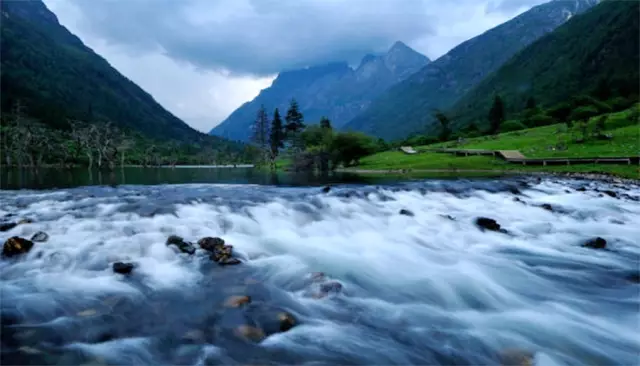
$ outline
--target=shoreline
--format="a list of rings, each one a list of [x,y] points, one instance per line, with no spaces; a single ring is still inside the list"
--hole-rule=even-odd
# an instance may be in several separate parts
[[[562,172],[527,171],[525,170],[503,170],[481,169],[383,169],[369,169],[347,168],[335,169],[336,172],[358,174],[400,174],[405,175],[427,173],[487,173],[511,175],[547,176],[584,179],[617,183],[640,185],[640,178],[624,178],[613,174],[601,173]]]

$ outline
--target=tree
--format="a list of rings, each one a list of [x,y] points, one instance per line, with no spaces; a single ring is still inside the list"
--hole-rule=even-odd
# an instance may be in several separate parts
[[[304,119],[303,115],[299,110],[299,106],[295,99],[292,99],[288,110],[285,119],[286,123],[285,127],[286,131],[286,137],[291,143],[291,148],[295,154],[302,151],[303,147],[299,137],[300,132],[305,128]]]
[[[601,101],[605,101],[609,99],[612,95],[610,86],[606,79],[602,78],[603,79],[600,79],[593,92],[593,95]]]
[[[332,160],[334,169],[340,162],[345,166],[357,165],[359,163],[359,159],[375,152],[377,148],[377,144],[371,137],[359,132],[338,133],[333,140],[332,149]]]
[[[304,118],[302,114],[299,110],[299,106],[296,100],[292,99],[288,110],[285,118],[286,124],[286,129],[287,133],[295,134],[301,131],[305,127],[304,122]]]
[[[284,129],[280,115],[277,107],[274,112],[272,121],[269,139],[270,147],[270,152],[271,168],[275,170],[275,161],[279,154],[279,150],[284,147]]]
[[[264,105],[262,105],[259,110],[257,114],[256,119],[253,126],[253,132],[252,141],[259,150],[260,152],[260,162],[263,163],[267,161],[270,149],[269,119]]]
[[[450,122],[449,118],[442,112],[438,110],[437,110],[433,113],[433,117],[439,122],[441,126],[441,130],[439,138],[440,141],[448,141],[451,135]]]
[[[504,104],[500,96],[496,95],[492,106],[489,112],[488,117],[490,124],[490,128],[489,132],[492,134],[496,134],[499,132],[501,124],[504,122],[505,118]]]
[[[331,130],[332,128],[331,122],[330,121],[327,117],[323,116],[320,121],[320,125],[323,129],[327,129]]]
[[[527,99],[525,109],[528,110],[536,109],[537,105],[534,97],[531,96]]]

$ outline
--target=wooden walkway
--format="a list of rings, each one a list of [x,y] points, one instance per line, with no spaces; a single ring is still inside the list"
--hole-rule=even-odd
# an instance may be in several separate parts
[[[584,164],[640,164],[640,155],[636,156],[612,157],[586,157],[582,158],[562,157],[540,158],[529,158],[525,156],[518,150],[494,150],[472,149],[460,149],[436,148],[434,149],[428,149],[423,151],[454,154],[460,156],[481,155],[498,157],[510,163],[526,165],[561,165]]]

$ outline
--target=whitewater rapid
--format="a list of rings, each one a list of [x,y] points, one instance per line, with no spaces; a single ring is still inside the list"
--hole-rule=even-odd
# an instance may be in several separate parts
[[[574,180],[544,179],[513,179],[505,180],[433,181],[382,186],[335,186],[326,194],[321,189],[248,185],[182,185],[91,187],[46,191],[0,191],[0,217],[29,218],[34,221],[0,233],[0,242],[14,236],[28,238],[39,230],[49,234],[49,241],[35,244],[29,254],[0,260],[3,363],[62,364],[441,364],[499,364],[501,351],[513,349],[531,352],[537,365],[637,364],[640,347],[640,285],[628,279],[638,273],[640,253],[640,190],[639,186]],[[223,330],[238,325],[226,317],[221,304],[231,295],[250,295],[254,301],[283,309],[297,318],[298,326],[255,343],[242,340]],[[200,237],[222,237],[244,263],[238,266],[218,267],[201,248],[192,257],[164,244],[170,234],[195,243]],[[319,299],[309,295],[314,289],[310,274],[323,271],[328,280],[342,283],[342,292]],[[473,222],[480,216],[495,219],[508,233],[481,231]],[[130,277],[114,273],[111,265],[119,260],[136,264]],[[582,242],[598,236],[608,241],[605,251],[582,247]],[[399,215],[401,209],[409,210],[412,215]]]

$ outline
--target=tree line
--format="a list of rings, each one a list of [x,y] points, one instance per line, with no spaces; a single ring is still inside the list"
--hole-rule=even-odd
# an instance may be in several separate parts
[[[388,148],[382,139],[376,140],[362,133],[356,132],[339,132],[334,130],[330,121],[326,116],[316,123],[306,126],[304,117],[296,100],[292,99],[283,121],[278,108],[274,109],[271,119],[264,105],[260,107],[253,125],[252,146],[256,151],[256,165],[267,166],[272,170],[276,169],[278,160],[288,161],[293,171],[327,171],[335,169],[341,166],[347,167],[357,165],[360,158]]]
[[[554,124],[563,123],[572,133],[576,142],[580,142],[592,139],[605,139],[603,123],[591,118],[605,114],[625,110],[639,101],[637,95],[631,92],[626,93],[612,87],[607,80],[603,79],[587,94],[577,95],[563,102],[546,107],[540,106],[534,96],[529,96],[520,110],[515,106],[508,107],[500,94],[495,94],[485,118],[463,125],[457,124],[457,118],[439,110],[433,110],[431,114],[437,126],[435,130],[429,126],[426,130],[433,131],[420,135],[412,136],[404,140],[393,142],[391,146],[412,145],[423,145],[454,140],[462,138],[469,138],[515,131]]]
[[[54,129],[27,115],[25,108],[22,104],[16,103],[11,113],[3,114],[0,126],[0,164],[8,166],[25,167],[38,167],[52,165],[64,167],[81,166],[102,169],[113,169],[117,166],[134,165],[146,167],[183,164],[225,164],[251,161],[253,157],[250,149],[230,144],[220,145],[204,136],[200,141],[159,140],[149,139],[138,132],[121,128],[107,120],[101,121],[87,122],[76,120],[67,120],[66,127]]]

